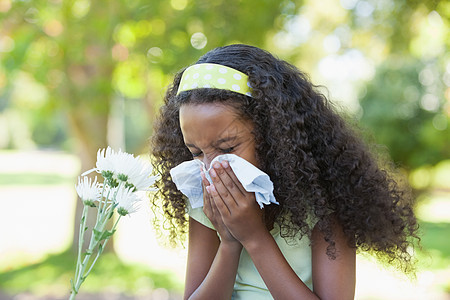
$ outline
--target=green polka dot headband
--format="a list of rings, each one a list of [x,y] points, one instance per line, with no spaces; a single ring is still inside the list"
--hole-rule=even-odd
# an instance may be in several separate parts
[[[252,90],[248,81],[248,76],[245,74],[239,71],[229,67],[217,64],[205,63],[204,63],[191,66],[186,69],[183,74],[178,88],[177,95],[184,91],[200,88],[211,88],[224,89],[250,96]]]

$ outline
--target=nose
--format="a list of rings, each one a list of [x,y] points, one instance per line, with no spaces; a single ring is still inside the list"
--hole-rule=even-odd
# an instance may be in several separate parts
[[[217,155],[215,154],[208,154],[204,155],[202,162],[203,162],[205,166],[205,170],[209,170],[210,166],[210,165],[212,161]]]
[[[205,171],[208,170],[209,170],[210,164],[212,160],[212,159],[209,158],[205,156],[206,157],[202,160],[203,162],[205,167]]]

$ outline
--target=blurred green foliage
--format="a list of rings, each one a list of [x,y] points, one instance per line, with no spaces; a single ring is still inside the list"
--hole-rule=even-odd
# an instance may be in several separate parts
[[[441,269],[446,266],[450,266],[450,240],[442,237],[447,235],[450,231],[450,223],[446,223],[442,222],[441,223],[421,222],[420,226],[422,233],[422,238],[421,242],[424,250],[419,252],[419,256],[421,261],[429,262],[426,269]]]
[[[64,138],[72,135],[87,155],[95,156],[96,149],[108,145],[108,129],[117,135],[122,134],[127,137],[125,146],[133,151],[140,149],[151,131],[152,118],[161,101],[163,90],[173,72],[192,62],[206,51],[205,44],[216,46],[236,41],[244,41],[248,43],[262,44],[265,38],[265,32],[270,31],[283,6],[273,1],[212,1],[163,0],[141,1],[112,1],[104,2],[84,0],[60,1],[8,1],[3,1],[0,18],[3,25],[0,34],[10,45],[1,57],[1,75],[0,91],[3,111],[7,108],[19,110],[29,125],[32,140],[39,145],[62,147]],[[114,109],[125,128],[115,128],[108,123]],[[19,91],[18,83],[34,89],[31,93]],[[3,146],[15,147],[10,142]],[[249,17],[255,14],[262,16],[257,18]]]
[[[96,150],[107,145],[120,146],[132,152],[145,150],[147,137],[151,134],[152,121],[161,103],[162,95],[174,72],[194,61],[209,49],[231,43],[241,42],[263,47],[313,73],[317,73],[317,65],[329,58],[344,61],[349,53],[360,53],[370,64],[375,75],[353,79],[353,89],[360,89],[362,123],[373,131],[377,142],[386,144],[394,160],[410,170],[426,164],[433,164],[449,156],[449,114],[450,59],[448,54],[450,5],[447,1],[425,1],[327,0],[320,4],[313,1],[238,1],[173,0],[129,1],[52,0],[20,1],[2,0],[0,6],[0,116],[6,124],[1,131],[0,148],[25,147],[33,143],[40,147],[54,147],[72,150],[76,146],[82,156],[94,159]],[[26,122],[18,126],[18,120]]]
[[[376,142],[389,146],[390,154],[395,161],[410,170],[426,165],[434,165],[445,159],[450,157],[450,124],[446,110],[449,104],[444,102],[443,83],[437,78],[438,74],[444,74],[439,65],[432,63],[425,64],[412,58],[406,59],[402,57],[392,57],[378,67],[375,77],[368,85],[360,102],[363,112],[362,123],[373,132]]]
[[[71,149],[77,144],[85,155],[93,157],[97,149],[112,143],[107,140],[108,135],[118,137],[119,144],[133,152],[143,148],[151,131],[152,120],[161,102],[162,95],[174,72],[196,60],[200,55],[212,48],[234,42],[242,42],[264,47],[307,68],[327,56],[318,42],[326,43],[330,37],[337,37],[340,47],[333,55],[339,55],[356,48],[375,63],[376,74],[373,79],[359,84],[363,93],[361,101],[363,124],[375,133],[376,141],[387,145],[394,159],[409,169],[426,164],[433,164],[448,156],[449,82],[449,58],[445,51],[448,45],[449,5],[446,1],[417,1],[413,0],[391,1],[326,1],[328,5],[320,6],[311,1],[189,1],[185,0],[119,1],[100,2],[87,0],[19,1],[4,0],[0,6],[1,38],[0,61],[0,110],[9,125],[1,132],[8,136],[0,140],[0,146],[12,148],[27,145],[19,140],[27,138],[41,147],[55,147]],[[26,129],[16,130],[14,120],[19,117],[27,123]]]

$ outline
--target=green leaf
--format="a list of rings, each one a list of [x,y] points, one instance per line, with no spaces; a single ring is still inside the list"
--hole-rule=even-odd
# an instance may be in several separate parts
[[[89,207],[96,207],[96,206],[93,200],[85,200],[83,201],[84,205],[85,205]]]
[[[100,241],[101,240],[102,232],[94,228],[93,230],[94,238],[96,241]]]
[[[102,232],[95,229],[94,230],[94,236],[95,240],[99,242],[103,240],[108,239],[114,234],[116,230],[111,231],[107,230],[106,230]]]
[[[102,240],[104,239],[108,239],[114,234],[116,230],[108,231],[108,230],[104,232],[102,236]]]
[[[109,214],[108,219],[111,219],[113,217],[114,211],[115,210],[111,210],[111,212]]]

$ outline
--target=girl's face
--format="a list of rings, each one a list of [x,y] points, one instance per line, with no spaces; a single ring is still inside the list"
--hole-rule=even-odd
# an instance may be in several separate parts
[[[256,166],[258,166],[256,155],[254,136],[252,132],[253,128],[252,122],[248,120],[243,120],[238,114],[235,108],[227,105],[216,103],[209,103],[205,104],[186,104],[181,106],[179,113],[180,124],[185,144],[195,158],[203,161],[207,169],[210,167],[210,162],[217,156],[222,154],[231,153],[236,154]]]

